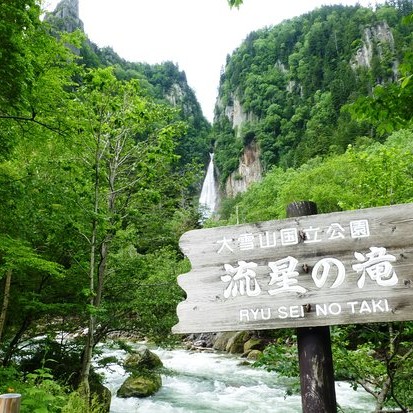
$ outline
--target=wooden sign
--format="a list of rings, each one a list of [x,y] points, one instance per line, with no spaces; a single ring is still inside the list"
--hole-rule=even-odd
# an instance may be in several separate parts
[[[177,312],[180,322],[172,328],[174,333],[187,333],[271,329],[291,327],[304,327],[345,324],[413,320],[413,203],[393,206],[300,217],[258,223],[190,231],[181,236],[180,247],[192,263],[192,271],[179,276],[178,282],[187,294],[187,299],[178,305]]]

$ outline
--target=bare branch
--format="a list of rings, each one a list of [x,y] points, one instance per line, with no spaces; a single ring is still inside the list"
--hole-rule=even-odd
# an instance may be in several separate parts
[[[59,128],[57,128],[48,124],[37,120],[35,114],[32,115],[34,116],[28,117],[22,116],[8,115],[4,115],[0,114],[0,119],[13,120],[17,121],[32,122],[49,130],[61,136],[66,136],[66,133]]]

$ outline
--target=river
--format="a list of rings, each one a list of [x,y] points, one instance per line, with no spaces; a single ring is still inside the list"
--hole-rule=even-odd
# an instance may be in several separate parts
[[[112,391],[111,413],[246,413],[301,413],[301,399],[299,395],[285,396],[290,384],[290,380],[265,371],[240,364],[243,360],[238,357],[220,353],[198,352],[192,352],[181,349],[169,350],[159,349],[153,350],[161,359],[165,367],[170,370],[172,374],[162,375],[163,385],[160,391],[152,397],[141,399],[134,398],[122,399],[115,397],[116,391],[127,377],[123,369],[117,365],[112,365],[104,370],[106,381],[105,385]],[[336,382],[336,398],[344,413],[366,413],[374,410],[373,398],[362,390],[354,391],[347,382]],[[105,349],[104,356],[115,356],[121,359],[126,356],[123,351]]]

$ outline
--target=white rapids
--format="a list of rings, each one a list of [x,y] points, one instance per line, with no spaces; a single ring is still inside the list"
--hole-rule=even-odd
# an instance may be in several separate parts
[[[184,350],[168,350],[158,349],[153,351],[159,355],[165,367],[170,370],[170,374],[162,376],[163,385],[160,391],[153,396],[141,399],[135,398],[122,399],[116,397],[116,392],[127,376],[123,368],[113,365],[103,371],[106,378],[105,385],[111,390],[113,395],[110,413],[261,413],[301,413],[301,395],[286,396],[291,380],[263,370],[239,364],[244,360],[227,354],[202,352],[191,352]],[[344,413],[364,413],[375,410],[373,397],[361,390],[354,391],[348,382],[336,382],[336,398]],[[119,350],[113,350],[105,349],[104,356],[116,355],[119,359],[124,357],[125,353]]]

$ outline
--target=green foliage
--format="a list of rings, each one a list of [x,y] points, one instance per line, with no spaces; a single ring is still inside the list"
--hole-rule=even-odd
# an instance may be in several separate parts
[[[53,380],[53,376],[48,369],[38,369],[32,373],[28,374],[26,378],[28,386],[22,396],[22,413],[26,412],[43,413],[49,413],[60,412],[65,402],[64,390],[58,383]]]
[[[243,0],[228,0],[228,4],[232,7],[238,7],[243,4]]]
[[[286,377],[293,377],[297,378],[299,376],[298,353],[296,345],[287,345],[284,343],[275,343],[267,346],[261,358],[256,364],[258,366],[264,365],[267,371],[275,371],[280,375]]]
[[[58,277],[62,275],[62,267],[56,263],[44,259],[25,243],[21,241],[12,239],[1,234],[0,235],[0,268],[4,274],[5,271],[10,270],[20,272],[29,270],[33,270],[46,273]]]
[[[411,345],[412,323],[398,323],[355,326],[335,327],[332,332],[333,346],[333,353],[336,376],[341,380],[349,380],[355,390],[360,386],[376,398],[376,410],[382,410],[386,407],[398,408],[403,411],[412,406],[413,400],[411,393],[411,383],[407,378],[413,362]]]
[[[93,413],[104,413],[108,410],[99,402],[98,397],[93,396],[91,401],[88,405],[82,396],[77,392],[73,392],[68,395],[66,403],[61,409],[61,413],[82,413],[86,412]]]
[[[290,331],[287,339],[286,337],[288,333],[283,332],[279,336],[273,343],[267,346],[259,359],[254,363],[254,367],[263,367],[268,371],[273,372],[282,377],[292,379],[288,382],[286,394],[289,395],[299,393],[300,389],[299,370],[298,351],[296,341],[296,336]]]
[[[53,369],[53,377],[36,377],[36,382],[27,383],[26,406],[34,405],[40,397],[39,411],[87,411],[79,395],[73,393],[67,401],[68,389],[54,380],[76,386],[81,367],[79,350],[62,363],[70,367],[70,372],[60,372],[46,354],[55,360],[64,358],[49,342],[38,355],[24,353],[23,346],[39,335],[54,337],[59,330],[75,334],[92,320],[98,326],[93,332],[94,346],[112,331],[123,332],[130,331],[160,340],[166,339],[176,321],[175,307],[184,296],[176,281],[177,275],[188,270],[188,264],[178,252],[178,240],[182,233],[197,226],[199,217],[192,200],[200,184],[202,164],[207,161],[211,145],[209,134],[210,126],[203,116],[194,93],[188,86],[184,72],[171,62],[153,65],[125,62],[112,49],[100,49],[85,39],[84,33],[56,33],[56,28],[41,20],[37,2],[19,1],[1,3],[0,44],[0,79],[3,86],[0,92],[0,142],[4,149],[0,156],[0,277],[11,281],[9,290],[2,281],[2,341],[0,350],[2,362],[7,368],[24,356],[34,364],[26,370],[33,374],[37,368]],[[85,348],[85,337],[81,336],[77,345]],[[15,376],[16,387],[24,379]],[[44,358],[43,364],[33,356]]]
[[[0,108],[8,104],[15,105],[19,100],[20,96],[29,85],[32,79],[30,61],[27,61],[26,50],[26,41],[38,30],[39,22],[40,8],[35,0],[17,0],[15,1],[3,1],[0,5],[0,14],[2,18],[0,25],[0,50],[2,51],[0,55],[0,77],[2,85],[0,92]]]
[[[84,400],[77,392],[73,392],[71,388],[56,381],[50,369],[41,367],[24,376],[14,367],[0,368],[0,388],[2,394],[12,393],[18,393],[22,395],[21,407],[20,412],[23,413],[83,413],[87,411],[91,413],[103,413],[103,408],[95,397],[89,410],[85,404]]]
[[[269,171],[273,166],[298,167],[315,157],[345,152],[348,144],[354,144],[358,136],[367,134],[380,141],[380,136],[400,127],[408,127],[411,114],[410,95],[411,63],[410,52],[404,52],[411,49],[411,31],[403,23],[403,18],[413,9],[410,1],[402,6],[395,3],[380,5],[374,10],[358,6],[348,7],[339,5],[323,7],[301,16],[249,34],[244,41],[227,60],[225,70],[222,74],[219,89],[219,104],[216,108],[214,130],[216,138],[216,162],[223,183],[238,166],[241,138],[245,146],[251,139],[257,141],[264,171]],[[373,54],[368,64],[360,63],[356,58],[366,47],[367,42]],[[242,126],[233,126],[234,121],[230,114],[232,110],[245,115]],[[397,62],[403,52],[405,56],[400,67],[401,85],[395,83]],[[394,39],[394,44],[385,36],[376,36],[377,30],[387,30],[387,24]],[[247,122],[249,130],[247,136],[239,131]],[[345,106],[356,116],[350,122],[348,111],[341,109]],[[350,105],[360,97],[357,106]],[[373,89],[373,97],[367,97]]]
[[[150,65],[146,63],[128,62],[121,58],[110,48],[99,49],[96,45],[84,42],[81,52],[82,60],[88,68],[107,66],[113,67],[117,80],[128,81],[134,80],[138,82],[141,90],[156,101],[173,105],[177,110],[178,117],[187,123],[187,129],[178,137],[176,152],[180,157],[180,165],[183,169],[188,164],[194,161],[207,163],[211,144],[210,131],[210,125],[204,117],[199,103],[193,91],[188,85],[185,72],[179,70],[177,65],[169,61],[154,65]]]
[[[20,371],[14,366],[10,366],[8,367],[4,367],[0,369],[0,390],[1,394],[10,393],[14,393],[20,384],[22,379],[22,375]]]
[[[69,99],[69,92],[74,85],[72,80],[77,74],[80,67],[76,64],[78,57],[72,50],[81,40],[81,35],[77,33],[61,35],[58,40],[50,34],[48,26],[39,22],[36,14],[37,6],[26,7],[25,13],[29,14],[34,20],[31,25],[28,21],[21,35],[18,52],[12,49],[12,63],[8,62],[1,64],[0,74],[3,84],[8,85],[13,89],[12,96],[5,89],[5,94],[0,97],[0,141],[4,146],[5,150],[1,155],[2,159],[7,157],[14,145],[18,142],[22,135],[35,135],[42,130],[46,135],[49,130],[57,134],[64,135],[68,127],[64,105],[65,99]],[[10,67],[10,64],[22,64],[25,68]],[[11,20],[1,25],[12,26],[15,21]],[[7,60],[7,53],[2,53],[0,59],[6,56]],[[2,69],[6,69],[7,73],[3,73]],[[14,39],[13,34],[9,34]]]
[[[214,160],[216,165],[220,172],[219,178],[221,183],[224,183],[230,174],[235,170],[238,165],[240,156],[243,149],[243,143],[241,139],[237,138],[227,118],[222,118],[219,124],[214,124],[215,148],[215,153]]]
[[[105,295],[105,307],[113,329],[139,332],[143,336],[150,337],[158,342],[165,342],[172,338],[170,335],[171,327],[177,323],[175,310],[178,303],[183,300],[183,291],[177,286],[176,279],[178,275],[189,271],[190,267],[188,261],[181,261],[175,251],[168,249],[159,250],[145,255],[137,254],[135,249],[131,246],[113,255],[111,266],[116,270],[116,277],[111,277],[108,281],[108,291],[112,291],[111,295]],[[118,296],[113,296],[113,292],[118,292],[123,294]],[[121,314],[130,314],[127,318]]]
[[[413,116],[413,112],[410,104],[413,94],[413,83],[411,82],[413,69],[413,55],[407,45],[407,51],[405,51],[399,68],[399,78],[397,83],[386,84],[386,83],[375,86],[371,95],[358,98],[356,102],[346,107],[355,119],[364,121],[376,128],[379,135],[385,135],[399,129],[411,127]],[[413,13],[401,19],[405,29],[410,33],[413,24],[412,19]],[[406,9],[411,13],[411,3]],[[411,49],[411,38],[409,45]]]
[[[332,155],[323,160],[319,158],[305,164],[301,168],[284,170],[280,168],[275,168],[266,175],[262,182],[252,185],[248,191],[239,198],[236,204],[232,206],[232,213],[229,223],[235,223],[238,210],[238,221],[243,222],[255,222],[285,217],[285,210],[287,205],[292,202],[305,199],[316,202],[320,213],[412,202],[413,198],[412,164],[413,160],[412,141],[413,136],[411,130],[404,130],[391,135],[384,144],[374,143],[370,140],[364,141],[360,139],[358,145],[350,147],[343,155]]]
[[[349,338],[351,335],[351,328],[334,328],[332,335],[333,345],[333,352],[335,375],[340,380],[348,380],[352,381],[353,387],[356,390],[362,380],[370,383],[380,389],[386,374],[386,367],[377,356],[377,353],[374,344],[361,339],[354,336],[352,346],[350,348]],[[350,335],[346,334],[350,329]]]

